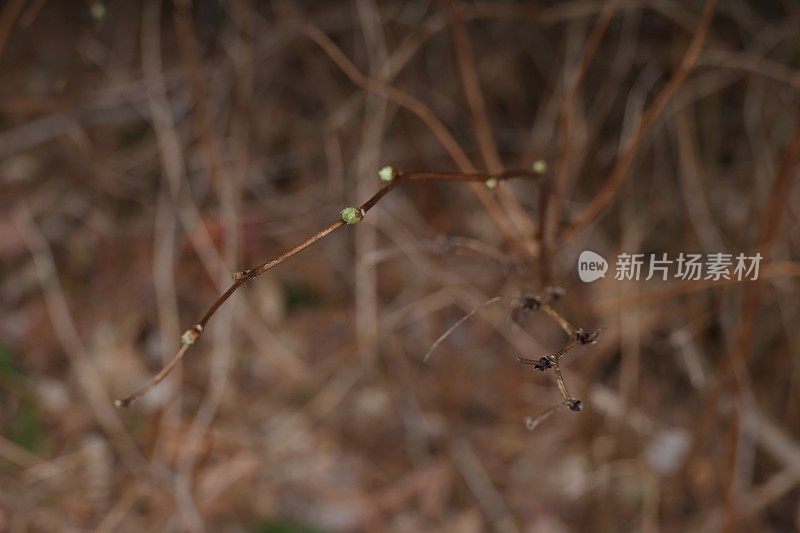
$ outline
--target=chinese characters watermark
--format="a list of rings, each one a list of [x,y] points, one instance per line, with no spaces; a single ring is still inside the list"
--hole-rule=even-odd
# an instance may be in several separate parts
[[[664,281],[670,279],[718,281],[725,280],[732,281],[757,280],[762,257],[759,252],[753,255],[725,253],[694,254],[680,252],[676,257],[670,257],[667,253],[653,254],[638,253],[634,254],[622,253],[617,256],[614,279],[620,281],[633,281],[657,279]],[[578,260],[578,271],[581,281],[590,282],[605,276],[609,264],[602,256],[590,251],[583,251]]]

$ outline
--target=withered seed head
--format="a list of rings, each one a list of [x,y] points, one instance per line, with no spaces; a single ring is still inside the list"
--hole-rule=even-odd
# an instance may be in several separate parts
[[[556,363],[555,359],[553,355],[544,355],[533,365],[535,369],[543,372],[549,369],[554,367]]]
[[[541,306],[541,302],[535,297],[529,295],[525,295],[523,299],[521,307],[526,310],[535,311],[539,310]]]
[[[579,399],[572,398],[566,401],[568,408],[574,412],[578,412],[582,410],[582,403]]]
[[[598,341],[600,337],[601,329],[586,331],[579,329],[576,333],[576,339],[579,343],[583,345],[590,344],[594,344]]]

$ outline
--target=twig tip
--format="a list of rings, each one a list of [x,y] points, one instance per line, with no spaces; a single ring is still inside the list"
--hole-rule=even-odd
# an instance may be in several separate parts
[[[129,398],[121,399],[123,400],[118,399],[114,401],[114,405],[117,409],[121,409],[126,408],[133,402],[133,398],[131,397],[127,397]]]
[[[394,180],[397,175],[396,171],[392,166],[388,166],[388,165],[381,168],[378,173],[381,180],[385,182],[390,182]]]

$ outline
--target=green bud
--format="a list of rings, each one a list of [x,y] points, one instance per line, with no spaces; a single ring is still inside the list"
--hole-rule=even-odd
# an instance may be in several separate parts
[[[547,161],[540,159],[535,161],[534,161],[532,165],[532,169],[535,173],[539,174],[543,174],[547,172],[548,168]]]
[[[396,177],[396,173],[395,169],[391,166],[383,166],[379,171],[379,176],[381,180],[386,182],[390,182]]]
[[[98,1],[93,3],[90,8],[91,15],[95,20],[99,21],[106,17],[106,6],[102,2]]]
[[[341,211],[341,217],[344,222],[349,225],[358,223],[362,220],[364,216],[364,212],[361,208],[351,207],[347,207]]]

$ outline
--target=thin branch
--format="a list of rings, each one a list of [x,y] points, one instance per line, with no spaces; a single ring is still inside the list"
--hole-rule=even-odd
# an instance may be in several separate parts
[[[390,181],[359,207],[345,209],[341,217],[288,251],[253,268],[239,271],[233,274],[234,281],[230,287],[214,301],[198,322],[184,332],[181,338],[182,345],[170,361],[144,386],[126,398],[114,401],[117,407],[127,407],[162,381],[202,335],[208,323],[217,311],[241,286],[285,261],[345,225],[356,223],[387,194],[399,184],[406,181],[423,182],[440,182],[444,181],[482,183],[491,183],[514,178],[525,178],[542,179],[541,173],[527,170],[507,170],[497,173],[411,172],[396,172],[389,167],[385,167],[389,172]]]
[[[507,299],[507,297],[497,296],[486,301],[477,307],[475,307],[457,321],[451,326],[434,342],[426,353],[423,359],[423,362],[427,362],[435,349],[461,325],[478,312],[488,306]]]
[[[559,403],[549,408],[538,415],[534,417],[526,417],[526,428],[531,431],[532,431],[553,414],[560,409],[567,406],[566,400]]]
[[[578,94],[579,90],[597,50],[616,11],[618,0],[606,0],[602,12],[585,43],[579,60],[569,76],[567,89],[559,110],[559,146],[555,163],[555,174],[546,207],[542,214],[544,223],[542,229],[542,271],[546,279],[549,275],[549,258],[551,250],[555,244],[554,240],[557,232],[569,174],[568,167]]]

